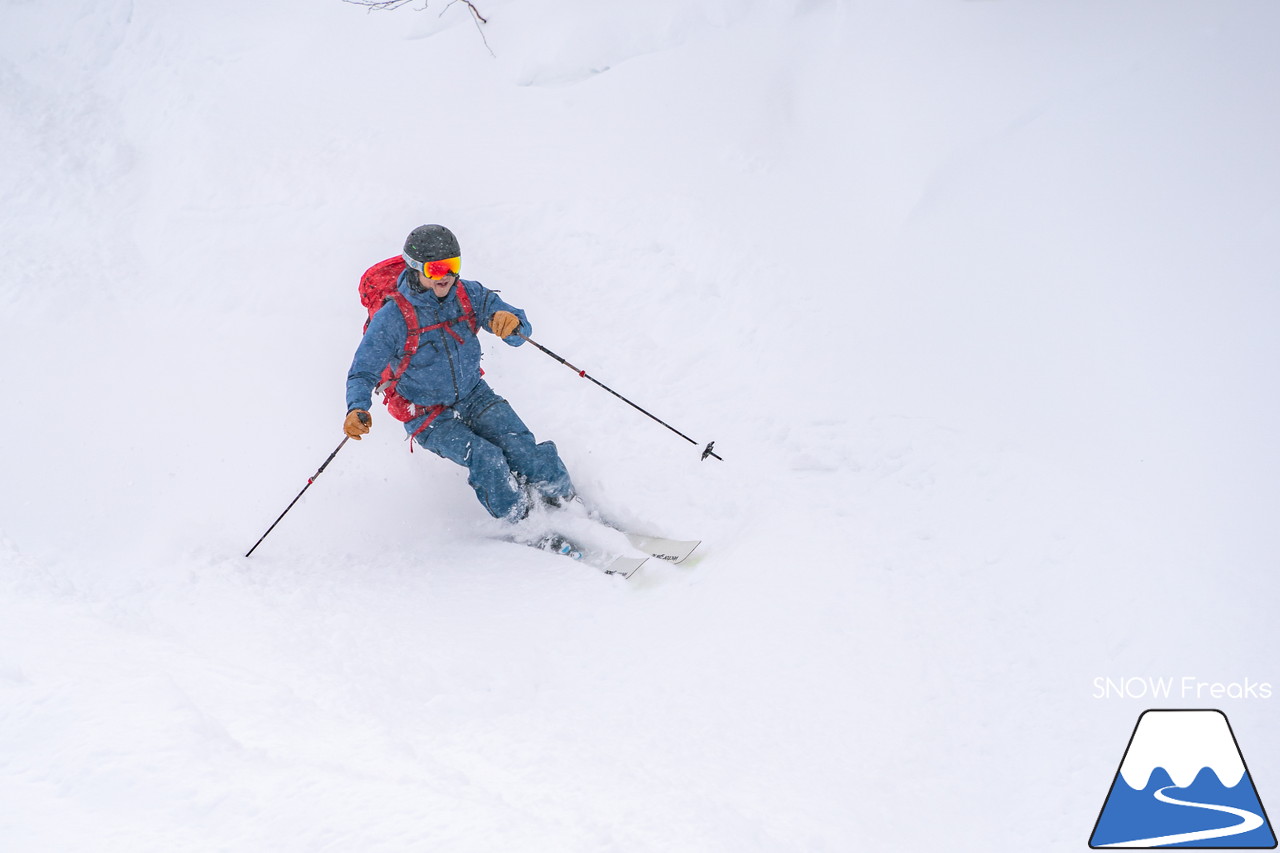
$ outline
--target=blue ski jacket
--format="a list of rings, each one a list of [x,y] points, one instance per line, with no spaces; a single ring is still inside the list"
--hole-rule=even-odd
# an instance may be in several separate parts
[[[494,314],[499,311],[509,311],[520,319],[518,333],[531,336],[532,328],[523,310],[512,306],[478,282],[460,279],[443,300],[429,291],[417,293],[408,283],[412,270],[406,270],[397,280],[397,288],[416,309],[420,328],[457,319],[447,327],[422,332],[418,349],[396,388],[397,392],[412,402],[424,406],[453,405],[473,391],[481,381],[480,359],[482,355],[480,342],[462,317],[464,313],[457,295],[457,288],[465,287],[479,326],[487,329]],[[408,331],[400,309],[389,300],[373,317],[355,353],[348,375],[346,390],[347,411],[370,408],[373,390],[380,382],[384,367],[397,365],[403,357]],[[508,345],[519,346],[525,341],[514,333],[504,340]],[[461,338],[461,343],[452,335],[451,330]]]

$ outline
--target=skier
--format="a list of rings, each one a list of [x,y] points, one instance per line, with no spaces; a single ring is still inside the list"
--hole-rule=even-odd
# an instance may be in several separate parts
[[[384,392],[389,412],[403,422],[411,438],[423,447],[468,469],[468,483],[491,516],[514,522],[523,519],[537,500],[558,507],[572,500],[576,492],[553,442],[538,442],[507,401],[497,395],[482,377],[478,329],[483,327],[511,346],[521,346],[532,330],[523,310],[513,307],[480,283],[460,278],[461,254],[456,236],[444,226],[431,224],[415,228],[407,237],[402,255],[406,267],[396,280],[395,291],[371,319],[353,358],[346,385],[347,414],[343,426],[346,435],[357,440],[370,431],[369,410],[375,386]],[[416,346],[410,324],[416,323]]]

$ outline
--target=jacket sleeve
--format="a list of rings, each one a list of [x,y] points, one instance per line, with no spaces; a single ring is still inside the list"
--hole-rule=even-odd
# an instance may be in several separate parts
[[[507,311],[515,315],[521,323],[517,330],[521,335],[532,336],[532,327],[523,310],[512,306],[500,297],[496,291],[491,290],[476,282],[471,282],[468,288],[468,294],[481,324],[488,330],[493,315],[499,311]],[[525,341],[514,333],[503,341],[511,346],[521,346]]]
[[[407,333],[403,318],[393,304],[388,303],[375,315],[355,352],[346,382],[346,403],[348,412],[357,409],[367,410],[371,407],[373,390],[381,380],[382,372],[403,349]]]

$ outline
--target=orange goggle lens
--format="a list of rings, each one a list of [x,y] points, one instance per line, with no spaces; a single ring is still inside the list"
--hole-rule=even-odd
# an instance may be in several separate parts
[[[428,277],[434,279],[439,279],[451,274],[457,275],[460,271],[461,260],[459,256],[452,258],[427,262],[422,265],[422,272]]]

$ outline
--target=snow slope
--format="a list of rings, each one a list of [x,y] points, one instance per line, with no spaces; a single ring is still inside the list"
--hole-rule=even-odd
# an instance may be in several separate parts
[[[1142,702],[1091,698],[1094,676],[1135,674],[1277,681],[1267,629],[1276,591],[1280,405],[1275,394],[1279,199],[1276,6],[1265,0],[1078,0],[1070,4],[913,0],[651,0],[642,4],[487,0],[483,37],[461,4],[375,15],[342,3],[0,2],[0,190],[2,197],[0,481],[0,848],[17,850],[558,851],[1074,850],[1083,847]],[[362,318],[354,281],[422,221],[446,222],[462,239],[465,271],[529,311],[537,339],[724,456],[718,463],[530,348],[488,348],[487,375],[542,438],[555,438],[582,492],[613,513],[654,532],[705,540],[692,565],[649,567],[629,583],[497,540],[457,469],[405,446],[398,426],[378,412],[372,436],[346,448],[251,560],[241,557],[340,440],[344,379]],[[1280,756],[1265,700],[1227,706],[1265,802]]]

